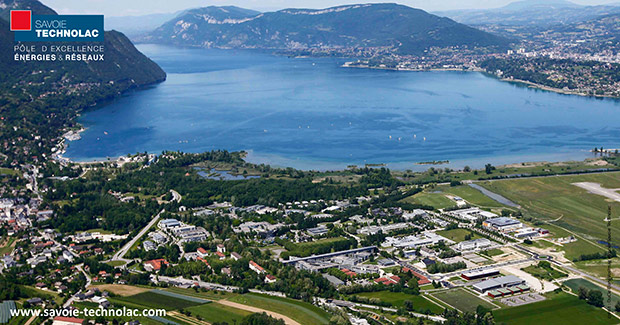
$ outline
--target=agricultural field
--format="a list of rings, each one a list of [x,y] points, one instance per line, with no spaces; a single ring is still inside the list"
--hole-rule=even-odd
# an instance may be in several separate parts
[[[474,295],[463,288],[459,288],[455,289],[438,292],[433,293],[432,296],[459,310],[463,312],[475,312],[479,304],[487,308],[493,309],[498,307],[489,302],[482,299]]]
[[[441,209],[450,208],[456,206],[456,203],[450,199],[446,197],[444,193],[437,193],[421,192],[411,196],[403,199],[402,201],[409,203],[416,204],[421,204],[431,206],[437,209]]]
[[[192,289],[188,289],[175,287],[168,287],[163,290],[183,295],[193,297],[215,301],[224,299],[228,299],[239,295],[240,294],[222,291],[214,291],[216,290],[211,291],[205,290],[206,291],[201,290],[197,291]]]
[[[415,310],[420,311],[430,310],[433,314],[440,314],[443,310],[443,308],[419,295],[412,295],[400,292],[382,291],[378,291],[376,292],[366,292],[355,294],[357,296],[369,298],[374,298],[391,304],[396,308],[404,306],[404,302],[408,300],[412,302]]]
[[[329,324],[330,315],[320,308],[308,303],[297,300],[287,298],[275,297],[251,293],[239,295],[229,299],[229,301],[267,310],[272,311],[287,316],[296,321],[302,324]]]
[[[608,317],[608,313],[601,309],[588,304],[584,301],[580,300],[576,297],[566,293],[551,293],[546,295],[548,299],[543,301],[526,305],[500,309],[493,312],[496,323],[500,324],[503,323],[513,325],[546,324],[550,325],[577,324],[616,324],[620,321],[614,317]]]
[[[115,284],[102,284],[100,285],[91,286],[90,288],[97,288],[102,291],[106,291],[122,296],[129,296],[134,295],[152,290],[148,288],[127,285]]]
[[[118,297],[112,298],[112,302],[114,303],[118,302],[144,306],[150,308],[160,308],[168,310],[182,309],[203,304],[204,302],[193,301],[181,298],[182,297],[174,297],[154,291],[149,291],[126,297]]]
[[[472,239],[482,238],[482,237],[478,235],[478,234],[467,229],[462,229],[458,228],[460,229],[443,230],[435,232],[437,233],[437,234],[456,242],[461,242],[467,240],[465,237],[470,234]]]
[[[573,293],[577,293],[579,288],[579,287],[583,287],[589,290],[597,290],[602,292],[604,297],[604,301],[605,305],[608,305],[607,300],[607,293],[606,289],[602,288],[599,286],[585,279],[580,278],[576,279],[573,279],[565,281],[562,283],[571,289]],[[611,300],[611,308],[613,309],[616,303],[620,301],[620,296],[612,293]]]
[[[479,182],[478,184],[522,206],[525,214],[553,224],[589,238],[597,238],[602,239],[607,237],[607,232],[605,219],[607,215],[607,206],[611,205],[613,214],[617,216],[620,212],[620,202],[612,201],[603,196],[592,194],[586,190],[571,184],[579,182],[591,182],[600,184],[603,188],[620,188],[620,173],[616,172],[608,173],[549,177]],[[620,232],[620,223],[614,222],[611,230],[616,233]]]
[[[238,324],[246,316],[252,314],[252,312],[227,306],[214,302],[213,303],[209,303],[187,308],[186,310],[190,312],[193,317],[200,316],[201,319],[211,323],[221,323],[225,322],[229,324]]]

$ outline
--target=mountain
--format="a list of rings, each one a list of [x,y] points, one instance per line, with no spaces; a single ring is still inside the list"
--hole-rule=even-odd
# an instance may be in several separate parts
[[[104,19],[105,28],[119,31],[130,37],[150,32],[164,23],[183,13],[185,11],[180,11],[173,13],[164,13],[134,16],[105,16]]]
[[[428,47],[471,46],[507,46],[509,40],[457,23],[450,19],[439,17],[418,9],[396,4],[361,4],[341,6],[318,10],[308,9],[286,9],[274,12],[260,13],[236,7],[209,7],[190,10],[163,25],[139,40],[143,42],[150,42],[186,46],[230,48],[297,49],[324,47],[333,48],[387,47],[406,54],[422,53]]]
[[[435,14],[453,19],[457,22],[473,26],[492,25],[517,26],[551,26],[561,24],[569,24],[592,19],[601,16],[620,12],[620,7],[611,5],[587,6],[579,5],[571,2],[559,0],[526,0],[511,3],[503,7],[494,9],[472,10],[456,10],[439,12],[435,12]]]
[[[0,64],[0,81],[5,80],[9,77],[14,78],[22,74],[28,76],[32,71],[59,70],[63,71],[75,81],[94,82],[111,82],[125,84],[127,88],[135,86],[140,86],[165,80],[166,76],[165,72],[155,63],[138,51],[131,42],[122,33],[115,31],[106,31],[104,35],[105,61],[89,62],[17,62],[13,60],[13,36],[8,27],[8,19],[10,10],[17,9],[31,9],[34,14],[54,15],[55,11],[35,0],[0,0],[0,21],[2,25],[0,29],[0,53],[1,57]]]
[[[513,2],[501,8],[503,10],[512,10],[516,11],[532,9],[549,9],[572,8],[580,8],[584,6],[569,1],[559,0],[524,0],[520,1]]]

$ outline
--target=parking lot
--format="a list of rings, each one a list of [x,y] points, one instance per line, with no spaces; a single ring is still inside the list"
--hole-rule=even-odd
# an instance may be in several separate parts
[[[540,301],[545,300],[545,297],[537,293],[526,293],[520,295],[503,298],[500,301],[504,304],[508,306],[517,306],[524,305]]]

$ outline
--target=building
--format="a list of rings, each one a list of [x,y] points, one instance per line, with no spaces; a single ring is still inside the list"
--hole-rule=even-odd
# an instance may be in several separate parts
[[[506,217],[497,217],[499,218],[488,219],[483,222],[483,226],[494,230],[504,232],[517,229],[523,227],[522,223],[514,219]]]
[[[259,274],[265,273],[265,272],[264,268],[259,265],[253,261],[250,261],[249,264],[249,268]]]
[[[484,293],[488,291],[495,290],[503,289],[503,288],[515,286],[525,284],[525,280],[524,280],[513,275],[505,276],[494,278],[477,283],[472,286],[473,289],[479,292]]]
[[[86,321],[83,319],[68,317],[67,317],[58,316],[53,319],[53,321],[52,325],[74,325],[78,324],[83,325],[81,324],[86,324]]]
[[[538,230],[537,229],[529,228],[524,228],[526,229],[521,229],[515,232],[514,235],[515,238],[529,238],[536,237],[540,235]]]
[[[157,250],[157,246],[154,242],[147,240],[143,242],[143,247],[145,251]]]
[[[201,247],[200,246],[197,250],[197,255],[203,258],[206,258],[204,257],[208,256],[209,252],[205,249]]]
[[[174,219],[166,219],[159,221],[158,226],[160,229],[167,230],[182,226],[181,225],[181,224],[178,220]]]
[[[151,260],[144,263],[144,269],[147,271],[158,271],[161,269],[162,265],[164,265],[168,266],[169,262],[164,259],[154,259],[156,260]]]
[[[315,237],[315,236],[319,236],[327,234],[329,230],[326,226],[322,225],[314,228],[310,228],[306,230],[309,235]]]
[[[411,235],[404,237],[387,237],[382,244],[383,247],[393,247],[406,249],[410,249],[432,245],[438,244],[439,242],[443,242],[446,244],[452,244],[455,242],[448,239],[433,232],[427,232],[417,235]]]
[[[487,269],[483,270],[475,271],[463,273],[461,275],[462,279],[471,280],[485,278],[500,275],[500,274],[499,270],[495,269]]]
[[[226,252],[226,249],[224,245],[222,244],[218,244],[217,247],[217,252],[224,253]]]
[[[497,216],[496,214],[482,210],[476,207],[464,209],[455,210],[448,213],[451,215],[459,219],[470,222],[475,222],[478,220],[483,220],[491,218],[496,218]]]
[[[265,283],[274,283],[278,280],[277,279],[275,276],[268,274],[267,274],[264,279]]]
[[[240,260],[242,257],[241,255],[236,252],[232,252],[231,255],[232,258],[236,261]]]
[[[488,239],[484,238],[480,238],[478,239],[477,239],[466,241],[461,242],[455,245],[455,248],[460,251],[467,251],[485,249],[493,245],[493,242]]]

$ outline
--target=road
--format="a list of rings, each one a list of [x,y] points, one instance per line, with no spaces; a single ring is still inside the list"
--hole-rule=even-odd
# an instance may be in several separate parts
[[[92,280],[91,277],[82,269],[83,264],[79,264],[75,266],[79,271],[83,273],[86,279],[86,283],[84,288],[88,288],[91,284]],[[63,304],[63,308],[67,308],[72,304],[75,299],[76,295],[82,292],[82,290],[78,291],[76,294],[71,297]]]
[[[129,262],[130,260],[123,258],[128,251],[135,243],[139,239],[155,224],[156,224],[159,219],[161,214],[166,210],[164,209],[159,212],[135,237],[128,242],[112,257],[111,261],[122,261]]]

